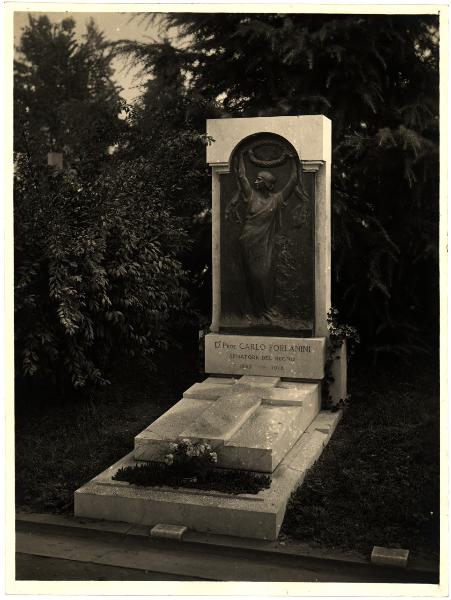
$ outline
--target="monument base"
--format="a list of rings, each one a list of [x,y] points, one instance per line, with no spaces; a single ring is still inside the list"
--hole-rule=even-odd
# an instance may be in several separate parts
[[[341,411],[333,412],[324,411],[319,413],[273,472],[271,487],[256,494],[231,495],[213,491],[209,492],[192,489],[157,487],[140,487],[111,479],[120,467],[136,465],[132,452],[75,492],[75,516],[152,526],[162,523],[172,525],[184,526],[194,531],[267,540],[277,539],[290,495],[303,480],[307,471],[318,458],[331,436],[341,415]]]

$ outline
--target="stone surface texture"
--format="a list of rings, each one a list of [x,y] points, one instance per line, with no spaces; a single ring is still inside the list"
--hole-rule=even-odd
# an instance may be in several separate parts
[[[265,472],[273,472],[277,466],[316,416],[320,409],[320,386],[316,383],[292,383],[288,386],[277,377],[244,376],[237,380],[214,378],[208,378],[202,383],[196,383],[186,391],[182,400],[135,438],[134,460],[151,460],[162,461],[169,450],[168,442],[186,438],[195,441],[204,441],[210,443],[218,453],[218,466]]]
[[[178,488],[145,488],[114,481],[112,477],[119,468],[135,464],[132,452],[75,492],[75,516],[84,517],[152,526],[159,524],[182,526],[194,531],[268,540],[277,539],[289,497],[296,486],[302,482],[307,471],[318,458],[329,439],[340,417],[341,411],[321,413],[312,422],[273,473],[271,487],[254,495],[232,495]],[[330,426],[327,434],[316,429],[318,418],[324,429],[326,421]]]
[[[197,441],[204,440],[208,442],[223,442],[228,439],[254,414],[261,404],[260,394],[250,386],[242,385],[238,383],[234,387],[228,388],[225,394],[206,410],[195,420],[190,423],[180,434],[180,438],[187,438]]]
[[[320,380],[324,377],[325,355],[326,342],[324,338],[298,338],[286,337],[230,335],[210,333],[205,336],[205,369],[206,373],[223,374],[245,374],[261,376],[269,376],[277,374],[281,377],[296,379]]]

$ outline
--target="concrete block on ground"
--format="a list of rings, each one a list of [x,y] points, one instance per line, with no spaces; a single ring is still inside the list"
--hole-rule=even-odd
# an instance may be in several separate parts
[[[380,566],[388,566],[406,568],[409,556],[409,550],[403,549],[379,547],[374,545],[371,556],[371,563]]]
[[[183,536],[183,534],[187,531],[187,527],[185,526],[172,525],[160,523],[156,525],[151,529],[150,534],[151,537],[181,540]]]

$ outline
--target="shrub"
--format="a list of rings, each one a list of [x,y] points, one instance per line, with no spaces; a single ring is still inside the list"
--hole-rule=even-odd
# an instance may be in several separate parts
[[[144,158],[123,161],[111,172],[106,171],[92,182],[82,181],[75,172],[60,173],[39,169],[27,158],[21,157],[16,163],[14,208],[15,236],[15,301],[16,371],[19,376],[30,376],[48,381],[62,389],[72,386],[82,388],[90,384],[106,384],[105,367],[113,360],[122,358],[126,355],[145,360],[148,368],[152,368],[154,352],[169,345],[168,325],[180,311],[186,310],[185,273],[175,255],[189,243],[177,218],[163,201],[161,190],[146,180],[147,163]]]

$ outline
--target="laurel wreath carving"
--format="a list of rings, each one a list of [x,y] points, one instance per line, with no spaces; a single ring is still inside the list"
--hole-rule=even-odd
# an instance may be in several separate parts
[[[272,160],[264,160],[260,159],[255,155],[254,150],[256,150],[260,147],[268,144],[258,144],[254,145],[254,147],[249,149],[248,153],[250,161],[256,166],[270,168],[279,166],[285,163],[287,159],[291,156],[288,152],[284,151],[283,146],[275,143],[273,145],[282,149],[282,153],[280,157]]]

